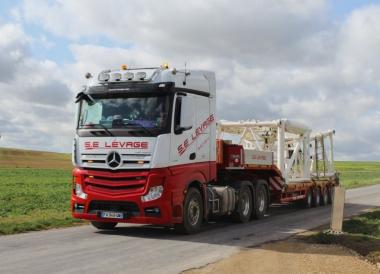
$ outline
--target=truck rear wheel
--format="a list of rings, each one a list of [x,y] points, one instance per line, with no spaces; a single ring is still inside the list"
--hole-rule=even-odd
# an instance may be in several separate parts
[[[116,222],[102,222],[92,221],[91,223],[95,228],[103,230],[111,230],[115,228],[118,223]]]
[[[328,204],[332,204],[333,196],[333,188],[334,187],[330,186],[328,188]]]
[[[259,219],[263,218],[265,214],[268,207],[268,199],[267,190],[264,184],[258,184],[256,188],[255,194],[256,194],[254,201],[254,202],[253,218],[258,219]]]
[[[189,188],[185,198],[183,213],[183,223],[179,224],[175,224],[175,230],[181,233],[188,234],[196,233],[200,230],[203,220],[203,206],[202,197],[198,189],[192,187]]]
[[[311,208],[313,205],[313,191],[310,189],[309,189],[306,194],[305,198],[304,199],[304,204],[305,208]]]
[[[240,188],[238,194],[238,198],[237,209],[233,214],[232,216],[234,221],[244,223],[249,221],[252,214],[252,207],[253,203],[252,194],[250,189],[247,185],[243,184]]]
[[[326,186],[322,191],[322,205],[327,205],[329,202],[329,198],[328,189]]]
[[[313,192],[314,192],[314,201],[313,206],[315,207],[319,207],[321,204],[321,193],[320,188],[316,187]]]

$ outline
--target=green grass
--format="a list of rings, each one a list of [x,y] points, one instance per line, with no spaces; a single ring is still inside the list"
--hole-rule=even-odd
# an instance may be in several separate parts
[[[72,179],[70,170],[49,169],[1,168],[0,173],[0,234],[10,234],[20,232],[72,225],[81,222],[71,218],[70,207],[71,183]]]
[[[58,227],[73,225],[84,222],[71,218],[70,207],[71,183],[72,180],[71,175],[72,166],[69,154],[11,149],[0,148],[0,234],[7,234]],[[341,182],[348,188],[380,183],[380,163],[372,162],[336,162],[337,169],[341,174]]]
[[[71,174],[72,166],[69,154],[13,149],[0,148],[0,234],[9,234],[58,227],[69,226],[83,222],[82,221],[71,218],[70,207],[70,200],[72,183],[72,178]]]
[[[371,185],[380,183],[380,162],[364,162],[340,161],[336,161],[335,164],[336,169],[340,174],[340,180],[341,184],[347,188],[354,188]]]
[[[322,244],[339,244],[354,250],[374,263],[380,263],[380,209],[372,212],[366,213],[352,218],[352,219],[344,221],[343,226],[344,235],[332,235],[321,232],[306,239]]]

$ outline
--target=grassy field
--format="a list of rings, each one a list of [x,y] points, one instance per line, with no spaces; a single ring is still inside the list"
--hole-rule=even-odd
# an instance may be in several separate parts
[[[325,244],[339,244],[354,250],[365,258],[373,263],[380,263],[380,209],[372,212],[366,213],[352,218],[352,219],[344,221],[343,226],[343,231],[346,233],[342,235],[332,235],[321,232],[308,238],[310,241]]]
[[[9,234],[27,231],[66,226],[81,223],[81,221],[72,219],[70,214],[71,176],[71,171],[72,167],[69,154],[54,153],[0,148],[0,234]],[[341,182],[348,188],[380,183],[380,163],[374,162],[336,162],[337,169],[341,174]]]
[[[48,169],[63,169],[70,170],[72,167],[71,158],[70,154],[48,152],[36,151],[24,150],[16,149],[0,148],[0,168],[25,168]]]
[[[335,163],[336,170],[340,173],[340,180],[343,186],[347,188],[353,188],[371,185],[380,183],[380,162],[363,162],[339,161]]]
[[[38,230],[55,227],[69,226],[81,222],[71,218],[70,209],[70,199],[72,183],[70,155],[65,154],[16,150],[0,149],[0,234],[9,234],[27,231]]]

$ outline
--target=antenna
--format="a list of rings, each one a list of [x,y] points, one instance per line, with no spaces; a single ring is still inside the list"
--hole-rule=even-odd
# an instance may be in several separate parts
[[[190,72],[187,72],[187,62],[185,62],[184,75],[183,85],[186,85],[186,77],[190,75]]]

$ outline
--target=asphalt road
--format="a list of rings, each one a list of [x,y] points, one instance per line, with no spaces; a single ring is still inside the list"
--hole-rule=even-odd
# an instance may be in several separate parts
[[[100,232],[88,225],[84,226],[29,233],[0,237],[0,273],[177,273],[190,268],[199,267],[226,257],[244,248],[261,244],[270,241],[283,239],[297,233],[329,223],[331,207],[322,207],[310,209],[300,209],[290,206],[275,206],[270,209],[269,216],[261,220],[251,222],[247,224],[234,224],[226,222],[212,223],[205,225],[203,232],[193,235],[184,236],[176,234],[171,229],[151,226],[123,225],[111,232]],[[365,209],[380,205],[380,184],[368,187],[347,191],[345,211],[346,216],[354,215]]]

